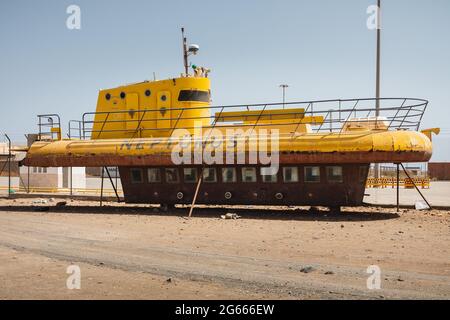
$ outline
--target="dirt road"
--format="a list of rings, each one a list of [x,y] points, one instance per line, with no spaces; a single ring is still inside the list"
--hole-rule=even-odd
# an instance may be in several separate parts
[[[195,218],[185,219],[186,209],[176,209],[165,214],[149,207],[125,206],[96,208],[97,203],[83,202],[69,202],[66,207],[58,208],[49,202],[50,212],[33,211],[30,198],[13,200],[0,200],[0,298],[87,299],[134,298],[141,299],[267,299],[333,299],[450,298],[450,212],[440,211],[423,212],[408,210],[397,215],[393,210],[377,208],[353,208],[338,215],[330,215],[323,211],[313,213],[303,210],[286,209],[285,211],[204,209],[195,210]],[[69,290],[66,286],[66,268],[70,265],[79,265],[81,272],[81,290]],[[381,270],[381,289],[367,289],[368,265],[377,265]],[[235,212],[243,217],[237,220],[223,220],[218,217],[226,212]]]

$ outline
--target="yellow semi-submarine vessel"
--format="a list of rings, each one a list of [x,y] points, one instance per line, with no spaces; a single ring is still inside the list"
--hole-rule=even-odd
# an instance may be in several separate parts
[[[118,167],[125,201],[131,203],[190,204],[194,200],[200,204],[315,205],[334,207],[360,205],[363,200],[366,181],[371,163],[427,162],[432,154],[431,135],[435,129],[419,131],[420,122],[428,104],[426,100],[405,98],[383,99],[355,99],[224,106],[210,106],[211,97],[209,69],[193,66],[189,75],[187,57],[199,48],[195,45],[188,48],[183,35],[185,72],[179,77],[165,80],[140,82],[99,91],[96,111],[83,114],[82,120],[78,121],[78,136],[70,135],[69,139],[62,138],[59,115],[41,115],[37,140],[29,146],[26,157],[20,165],[42,167]],[[265,157],[262,162],[261,149]]]

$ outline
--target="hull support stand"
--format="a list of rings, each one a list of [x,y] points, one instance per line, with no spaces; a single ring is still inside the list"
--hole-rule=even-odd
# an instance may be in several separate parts
[[[399,179],[400,165],[398,162],[396,165],[396,211],[399,212]]]
[[[400,164],[401,166],[406,175],[410,181],[411,181],[415,188],[418,192],[422,198],[428,206],[430,210],[432,209],[431,205],[429,203],[422,193],[421,192],[414,181],[413,181],[405,168],[401,162]]]
[[[190,218],[192,215],[193,210],[195,206],[196,201],[198,194],[203,178],[203,173],[204,169],[202,168],[198,182],[196,188],[192,203],[190,208],[188,217]]]
[[[102,206],[103,202],[103,195],[104,179],[104,167],[101,167],[101,182],[100,199],[100,207]]]
[[[107,174],[114,191],[117,198],[118,203],[120,203],[120,198],[118,194],[117,190],[116,186],[117,187],[113,182],[112,178],[109,171],[108,167],[104,167],[105,170]],[[103,177],[103,174],[102,175]]]

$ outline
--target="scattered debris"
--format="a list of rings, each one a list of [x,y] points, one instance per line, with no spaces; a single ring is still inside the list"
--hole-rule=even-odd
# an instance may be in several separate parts
[[[172,281],[171,277],[170,279],[169,277],[166,281],[167,283],[171,283]]]
[[[332,275],[335,273],[332,271],[327,271],[323,274],[328,275]]]
[[[342,223],[340,227],[343,228],[344,228],[344,225]]]
[[[67,201],[59,201],[61,202],[57,202],[55,206],[58,207],[63,207],[67,205]]]
[[[305,266],[307,267],[303,267],[300,271],[300,272],[305,273],[309,273],[315,270],[315,268],[311,266]]]
[[[415,209],[418,210],[429,210],[430,208],[426,203],[425,201],[421,200],[415,202]]]
[[[226,213],[225,215],[221,215],[221,219],[238,219],[242,216],[240,216],[235,213]]]
[[[46,204],[48,203],[47,200],[43,199],[35,199],[37,200],[33,200],[32,203],[33,204]]]

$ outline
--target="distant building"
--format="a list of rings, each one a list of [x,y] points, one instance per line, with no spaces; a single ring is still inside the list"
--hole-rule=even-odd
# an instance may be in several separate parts
[[[450,162],[430,162],[428,165],[428,173],[430,178],[436,180],[450,180]]]
[[[64,167],[20,167],[21,184],[26,188],[30,185],[30,188],[82,188],[86,188],[86,175],[84,167],[76,167],[70,168]]]

